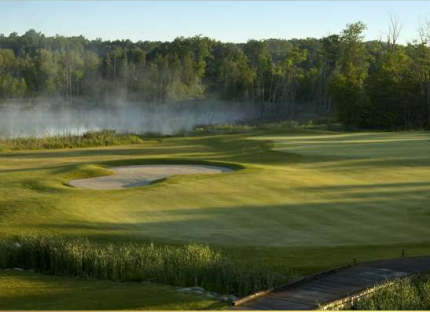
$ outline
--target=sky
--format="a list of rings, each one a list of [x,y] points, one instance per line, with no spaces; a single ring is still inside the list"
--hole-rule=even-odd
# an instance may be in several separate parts
[[[187,36],[201,35],[227,42],[245,42],[250,39],[258,39],[279,38],[284,39],[314,37],[318,38],[331,34],[338,33],[349,23],[361,21],[369,27],[365,34],[367,40],[385,39],[391,14],[397,17],[403,26],[399,42],[405,43],[418,38],[417,30],[420,24],[430,17],[430,1],[254,1],[178,1],[57,1],[48,1],[0,1],[0,33],[8,35],[12,32],[22,34],[29,29],[40,31],[48,36],[59,35],[69,36],[82,35],[90,39],[101,38],[105,40],[128,39],[133,41],[144,40],[170,41],[179,36]]]

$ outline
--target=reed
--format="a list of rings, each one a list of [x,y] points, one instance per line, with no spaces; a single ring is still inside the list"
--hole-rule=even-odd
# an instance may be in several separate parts
[[[300,122],[293,120],[283,120],[285,121],[271,122],[240,123],[230,124],[223,124],[201,125],[194,127],[194,133],[245,133],[254,131],[258,130],[265,131],[296,131],[317,130],[328,131],[326,130],[338,131],[342,129],[340,125],[336,124],[332,124],[330,120],[325,120],[307,121],[306,123]]]
[[[86,239],[69,239],[45,236],[26,236],[8,237],[0,240],[0,269],[14,268],[31,269],[45,274],[74,276],[92,279],[105,279],[117,281],[147,281],[185,287],[196,286],[225,294],[246,295],[252,292],[282,284],[288,282],[288,274],[276,273],[260,264],[239,262],[228,257],[206,245],[196,244],[189,244],[178,246],[128,243],[118,244],[99,245]]]
[[[343,307],[347,310],[355,309],[362,310],[430,310],[430,281],[429,276],[422,276],[421,278],[415,279],[410,279],[398,280],[391,284],[378,290],[370,295],[355,302],[353,306],[349,306]]]
[[[100,131],[92,131],[86,132],[81,135],[53,135],[55,136],[48,135],[41,137],[34,136],[13,138],[0,138],[0,151],[30,150],[51,149],[80,148],[108,146],[113,146],[143,143],[143,140],[135,134],[124,133],[126,134],[116,133],[114,130],[104,130]]]

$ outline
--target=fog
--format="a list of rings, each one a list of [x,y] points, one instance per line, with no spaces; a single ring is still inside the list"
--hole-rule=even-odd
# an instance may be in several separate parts
[[[226,103],[215,101],[205,101],[203,102],[169,103],[165,104],[133,103],[106,104],[101,106],[88,103],[76,105],[65,105],[61,106],[49,104],[49,102],[29,106],[18,103],[8,103],[0,107],[0,137],[20,137],[54,135],[81,134],[87,131],[95,131],[105,129],[114,130],[118,132],[149,133],[164,135],[170,135],[180,132],[192,130],[196,125],[235,123],[252,119],[256,116],[256,110],[251,104],[237,103]]]

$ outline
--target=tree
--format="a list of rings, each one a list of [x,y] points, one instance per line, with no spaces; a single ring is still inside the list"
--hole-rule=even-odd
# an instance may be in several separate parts
[[[251,95],[253,102],[257,104],[260,108],[260,118],[264,118],[267,104],[272,99],[274,83],[274,73],[272,60],[267,48],[267,43],[261,41],[249,40],[246,44],[244,48],[245,55],[247,56],[250,67],[256,72],[256,77],[252,91],[252,95]]]
[[[341,34],[339,43],[340,45],[340,55],[328,86],[328,92],[333,100],[339,120],[348,126],[356,128],[365,124],[368,117],[368,103],[365,92],[365,82],[367,77],[368,65],[367,56],[363,40],[363,33],[366,27],[363,23],[358,22],[353,24],[348,24],[346,29]]]
[[[300,67],[300,64],[307,60],[308,50],[302,50],[296,47],[286,55],[283,61],[281,61],[277,67],[276,75],[277,77],[276,81],[277,81],[274,93],[277,98],[276,100],[281,104],[278,110],[278,114],[281,116],[289,116],[289,118],[293,118],[296,112],[296,102],[300,85],[305,76],[304,69]]]
[[[403,129],[411,126],[413,118],[413,107],[418,89],[412,70],[412,62],[410,58],[403,47],[396,46],[385,51],[381,58],[378,61],[377,69],[369,78],[368,94],[371,104],[371,112],[370,110],[368,125],[374,128],[384,128],[382,129],[392,128]]]
[[[250,95],[257,76],[255,69],[251,68],[246,57],[242,51],[236,50],[233,51],[227,56],[223,58],[219,67],[219,77],[220,81],[223,86],[223,100],[245,100],[250,98]]]

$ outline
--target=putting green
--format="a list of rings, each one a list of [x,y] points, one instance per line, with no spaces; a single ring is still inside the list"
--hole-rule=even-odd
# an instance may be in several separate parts
[[[0,154],[0,235],[25,231],[50,232],[76,236],[87,236],[102,240],[148,240],[172,242],[198,241],[260,257],[272,257],[290,266],[310,265],[316,251],[333,250],[332,259],[351,257],[340,253],[359,251],[366,258],[367,250],[375,250],[374,257],[387,257],[393,254],[384,252],[396,244],[396,250],[415,245],[417,254],[428,253],[430,244],[430,134],[425,132],[396,133],[256,132],[247,134],[180,137],[148,142],[144,145],[89,149],[6,153]],[[101,176],[109,173],[105,168],[114,166],[156,164],[200,164],[224,166],[239,165],[245,169],[217,175],[176,176],[144,188],[132,188],[121,190],[88,190],[74,189],[61,184],[70,180]],[[308,263],[295,254],[306,255]]]

